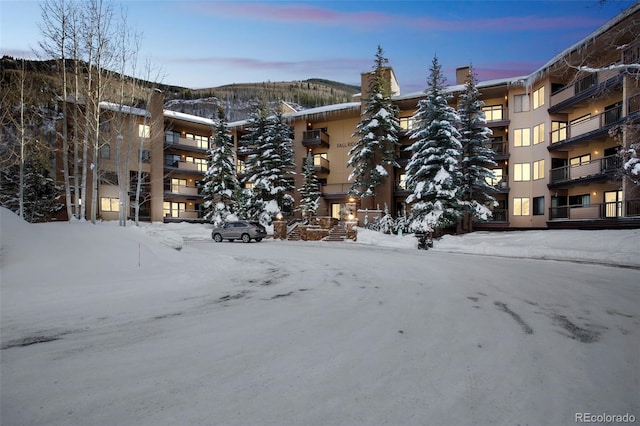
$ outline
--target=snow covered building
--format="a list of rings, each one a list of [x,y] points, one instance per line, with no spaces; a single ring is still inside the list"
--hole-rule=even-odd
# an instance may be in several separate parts
[[[494,132],[489,145],[496,152],[493,184],[498,204],[490,221],[474,224],[474,229],[516,229],[570,227],[594,228],[601,227],[640,227],[640,187],[621,174],[621,160],[617,150],[638,140],[639,134],[624,130],[613,136],[612,129],[629,129],[625,123],[640,122],[640,3],[636,3],[582,40],[566,49],[530,75],[478,83],[489,128]],[[207,152],[213,132],[213,120],[163,109],[162,93],[155,92],[146,110],[129,109],[124,114],[137,127],[130,137],[124,133],[124,146],[137,153],[143,137],[142,192],[140,199],[140,219],[155,221],[203,220],[203,198],[200,187],[207,167]],[[294,154],[298,173],[293,176],[296,189],[302,186],[302,168],[308,153],[312,154],[322,194],[318,215],[346,219],[364,209],[388,208],[394,216],[407,210],[406,199],[410,193],[405,184],[405,169],[411,153],[398,148],[398,168],[386,167],[390,175],[374,196],[360,200],[350,196],[348,153],[357,140],[353,135],[366,105],[363,96],[350,102],[283,114],[294,133]],[[101,173],[98,188],[97,216],[107,220],[117,220],[121,193],[114,181],[117,132],[108,132],[115,111],[105,107],[104,129],[97,170]],[[389,67],[385,72],[402,129],[400,141],[404,148],[411,144],[412,117],[425,93],[401,94],[393,69]],[[254,148],[244,142],[242,136],[247,133],[248,121],[228,123],[233,136],[239,177],[245,172],[244,163]],[[127,189],[126,212],[132,218],[138,163],[130,160],[124,178]],[[463,66],[457,70],[457,83],[447,88],[452,95],[451,104],[455,107],[468,70]],[[368,87],[369,72],[361,75],[362,88]],[[91,169],[86,194],[91,194]],[[297,190],[293,195],[298,205],[300,196]]]
[[[530,75],[512,78],[479,82],[488,127],[493,131],[490,145],[496,153],[493,183],[498,204],[489,222],[474,224],[475,229],[510,229],[576,227],[588,228],[625,226],[640,227],[640,188],[621,174],[621,159],[618,155],[619,149],[638,139],[638,133],[622,132],[616,138],[611,129],[624,129],[624,123],[640,122],[640,4],[636,3],[585,38],[562,52]],[[411,152],[398,150],[400,168],[390,169],[387,183],[377,188],[376,196],[358,200],[349,196],[348,152],[357,140],[352,136],[366,104],[359,101],[312,109],[286,115],[295,132],[295,158],[301,169],[308,152],[312,153],[321,184],[322,198],[318,214],[344,219],[362,209],[382,208],[386,204],[394,216],[406,210],[405,200],[409,194],[404,182],[405,170]],[[398,115],[403,132],[400,138],[403,147],[409,146],[413,115],[424,92],[401,95],[393,71],[389,67],[387,77],[396,94],[391,98],[400,111]],[[451,105],[455,106],[468,70],[464,67],[457,70],[457,84],[447,88],[452,94]],[[230,123],[236,135],[241,135],[246,122]],[[362,73],[362,88],[368,87],[369,73]],[[302,176],[298,173],[295,186],[300,187]]]

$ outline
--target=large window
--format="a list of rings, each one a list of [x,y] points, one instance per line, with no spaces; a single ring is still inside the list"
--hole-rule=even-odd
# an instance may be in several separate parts
[[[540,123],[533,128],[533,145],[538,144],[544,142],[545,136],[544,131],[545,133],[545,127],[544,123]]]
[[[533,108],[534,110],[544,105],[545,95],[544,86],[543,86],[533,92]]]
[[[100,199],[101,211],[106,212],[118,212],[119,210],[119,198],[101,197]]]
[[[182,187],[186,187],[187,185],[187,179],[171,178],[171,192],[174,193],[181,193],[180,188]]]
[[[486,106],[481,109],[485,112],[485,116],[487,121],[499,121],[503,119],[503,109],[502,105],[495,105],[491,106]]]
[[[545,202],[544,196],[540,196],[542,197],[534,197],[533,200],[533,215],[543,215],[545,214],[544,209],[544,200]]]
[[[551,131],[551,143],[557,143],[563,141],[567,139],[567,123],[558,121],[552,121],[551,126],[552,126]]]
[[[518,113],[519,112],[526,112],[530,110],[530,102],[529,95],[527,94],[523,94],[521,95],[515,95],[514,98],[514,112]]]
[[[150,138],[150,127],[149,125],[139,124],[138,127],[138,137],[145,138]]]
[[[589,163],[591,160],[591,155],[589,154],[585,154],[580,156],[574,157],[570,159],[569,164],[572,166],[577,166]]]
[[[543,179],[545,176],[545,162],[544,160],[540,160],[538,161],[534,161],[533,164],[533,180]]]
[[[529,216],[530,214],[530,202],[529,198],[514,198],[514,206],[513,210],[514,212],[514,216]]]
[[[209,137],[207,136],[197,135],[189,133],[187,133],[185,137],[187,139],[194,140],[196,145],[196,147],[203,149],[209,149]]]
[[[519,147],[530,146],[531,142],[531,133],[529,128],[524,128],[520,129],[514,129],[514,146]]]
[[[590,194],[581,194],[579,195],[573,195],[569,196],[568,201],[570,206],[575,207],[589,207],[590,205]]]
[[[182,202],[163,202],[164,212],[164,216],[167,217],[176,217],[176,218],[180,217],[180,213],[186,211],[186,203]]]
[[[528,181],[531,179],[530,164],[528,163],[515,163],[514,166],[514,181]]]

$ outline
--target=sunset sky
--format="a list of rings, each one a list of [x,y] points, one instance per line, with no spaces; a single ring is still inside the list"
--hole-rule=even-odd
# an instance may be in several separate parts
[[[425,89],[428,68],[434,55],[438,56],[449,83],[453,83],[456,67],[472,64],[481,80],[529,74],[560,52],[579,40],[635,2],[626,0],[552,1],[264,1],[162,1],[141,0],[117,2],[126,8],[130,25],[143,35],[140,62],[148,58],[155,67],[162,69],[162,83],[198,88],[245,82],[304,80],[310,78],[323,78],[358,85],[360,73],[372,69],[377,44],[381,45],[400,83],[403,94]],[[40,2],[27,0],[0,0],[0,55],[32,58],[42,37],[40,29]]]

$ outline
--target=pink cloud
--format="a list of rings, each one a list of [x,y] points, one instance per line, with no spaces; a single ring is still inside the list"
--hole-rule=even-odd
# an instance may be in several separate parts
[[[266,60],[244,57],[214,57],[192,58],[181,58],[171,57],[166,60],[173,62],[195,64],[207,64],[235,68],[258,69],[268,69],[286,71],[299,71],[310,72],[320,70],[326,71],[361,70],[366,70],[370,68],[370,60],[350,58],[327,58],[293,61],[280,61]]]
[[[541,30],[563,28],[592,28],[602,24],[601,20],[577,16],[571,17],[550,17],[546,16],[506,17],[460,20],[444,20],[428,16],[424,17],[368,11],[346,12],[333,10],[327,8],[302,4],[287,4],[248,2],[212,2],[195,4],[191,7],[198,8],[199,12],[266,21],[304,23],[314,23],[328,25],[354,25],[360,27],[394,25],[410,26],[418,29],[451,31],[470,30],[478,30],[496,32],[519,30]]]

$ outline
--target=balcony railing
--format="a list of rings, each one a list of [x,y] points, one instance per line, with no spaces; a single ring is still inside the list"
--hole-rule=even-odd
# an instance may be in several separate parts
[[[196,140],[188,138],[178,137],[175,133],[171,132],[166,134],[165,139],[165,144],[168,146],[174,145],[186,147],[195,148],[201,150],[205,150],[209,149],[209,142],[201,140]]]
[[[567,141],[592,132],[596,132],[599,130],[603,130],[621,121],[622,119],[622,107],[618,106],[587,119],[550,132],[550,139],[553,144]]]
[[[314,155],[313,157],[313,161],[315,169],[317,173],[329,173],[330,171],[330,164],[329,160],[325,158],[318,155]],[[303,168],[306,163],[306,159],[305,157],[302,161],[303,166]]]
[[[628,106],[627,111],[628,109],[628,115],[630,115],[637,112],[640,112],[640,94],[638,94],[633,96],[628,99]]]
[[[584,220],[613,219],[623,217],[631,217],[640,215],[640,200],[629,200],[626,204],[626,216],[624,216],[622,201],[601,203],[594,203],[587,205],[580,204],[578,205],[570,205],[551,207],[549,210],[549,220]]]
[[[555,183],[569,181],[596,176],[604,176],[615,171],[620,169],[621,165],[621,160],[619,156],[615,155],[609,156],[597,159],[577,165],[572,165],[551,169],[551,183]]]
[[[347,183],[345,184],[330,184],[322,186],[321,189],[323,195],[328,194],[346,194],[350,191],[351,187],[351,184]]]
[[[303,137],[302,142],[303,146],[308,147],[321,147],[330,148],[330,141],[329,136],[327,132],[321,129],[314,129],[312,130],[308,130],[303,133]]]
[[[488,127],[491,127],[508,125],[509,121],[508,108],[504,107],[484,107],[483,109]]]
[[[176,161],[165,160],[165,166],[170,167],[177,168],[181,170],[188,171],[206,172],[207,168],[207,163],[198,163],[182,161],[174,160]]]
[[[165,211],[165,218],[168,219],[201,219],[200,212],[196,210],[182,210],[184,211],[173,212]]]
[[[550,107],[552,108],[557,105],[583,93],[590,89],[594,89],[599,85],[619,76],[619,70],[615,69],[609,69],[590,74],[573,84],[568,85],[561,89],[551,94]]]
[[[490,222],[508,222],[508,209],[494,209],[492,212],[492,216],[487,220]]]
[[[199,195],[199,190],[196,186],[176,185],[165,185],[165,191],[170,192],[174,194],[187,195]]]

